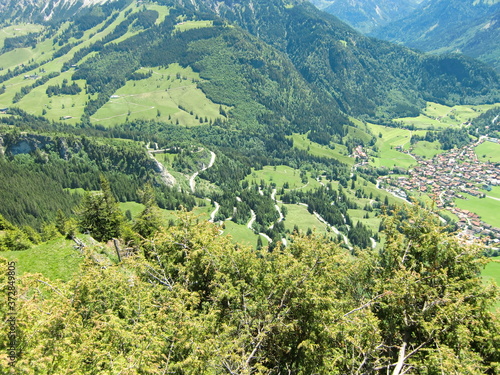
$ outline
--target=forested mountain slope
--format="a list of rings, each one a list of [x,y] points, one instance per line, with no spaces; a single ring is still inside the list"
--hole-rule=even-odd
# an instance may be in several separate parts
[[[220,15],[236,23],[273,46],[286,53],[299,71],[309,82],[327,97],[333,97],[345,112],[356,115],[363,115],[373,118],[390,115],[415,113],[425,100],[451,103],[457,95],[465,101],[480,99],[485,100],[476,90],[481,87],[481,91],[497,96],[498,78],[493,72],[471,60],[458,56],[426,56],[395,45],[364,37],[334,17],[318,10],[307,2],[297,2],[294,6],[282,1],[253,1],[251,7],[244,1],[227,4],[210,6]],[[482,91],[489,86],[492,90]],[[202,6],[208,2],[199,2]]]

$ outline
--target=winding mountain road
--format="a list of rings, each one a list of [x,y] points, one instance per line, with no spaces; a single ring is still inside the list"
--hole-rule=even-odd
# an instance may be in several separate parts
[[[215,208],[210,215],[210,217],[209,221],[213,223],[215,221],[215,217],[220,208],[220,204],[218,202],[214,201],[214,204]]]
[[[201,170],[196,172],[189,178],[189,182],[190,188],[193,193],[195,192],[196,183],[195,179],[199,174],[200,173],[212,167],[215,162],[216,158],[216,154],[212,151],[210,151],[211,157],[210,161],[208,165],[203,167],[202,168]]]
[[[148,149],[148,154],[155,163],[160,174],[162,180],[167,186],[171,187],[175,185],[176,184],[176,180],[174,176],[172,176],[164,166],[164,165],[157,160],[154,156],[152,151]]]
[[[251,218],[247,225],[248,229],[254,230],[253,229],[253,223],[254,223],[256,219],[256,215],[254,211],[252,210],[250,210],[251,216]]]

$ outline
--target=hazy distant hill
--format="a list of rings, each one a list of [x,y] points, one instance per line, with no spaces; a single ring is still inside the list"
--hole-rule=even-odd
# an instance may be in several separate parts
[[[406,17],[375,30],[371,35],[387,40],[402,43],[410,47],[425,51],[440,52],[459,52],[479,59],[494,66],[498,71],[500,67],[500,0],[427,0],[422,6]]]
[[[323,10],[338,17],[342,20],[363,33],[369,33],[375,28],[386,24],[392,21],[397,20],[407,15],[417,8],[418,4],[423,0],[329,0],[310,0],[314,5]]]

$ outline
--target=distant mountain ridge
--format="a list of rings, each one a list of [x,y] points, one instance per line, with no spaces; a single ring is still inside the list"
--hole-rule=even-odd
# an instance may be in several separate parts
[[[401,18],[409,14],[418,7],[422,0],[310,0],[314,5],[323,10],[338,17],[342,20],[361,32],[366,34],[372,31],[376,28]]]
[[[479,59],[491,65],[500,72],[500,0],[427,0],[422,6],[406,17],[400,20],[374,30],[370,35],[394,42],[402,43],[410,47],[429,52],[459,52]]]

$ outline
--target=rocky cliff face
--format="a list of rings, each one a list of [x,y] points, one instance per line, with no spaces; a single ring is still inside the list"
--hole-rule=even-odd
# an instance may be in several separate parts
[[[44,149],[47,145],[53,142],[53,139],[50,137],[40,135],[30,134],[21,134],[23,135],[13,136],[11,135],[0,138],[0,146],[5,146],[5,152],[11,155],[26,154],[34,152],[36,150]]]

